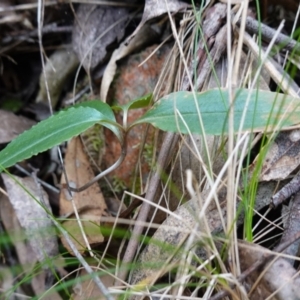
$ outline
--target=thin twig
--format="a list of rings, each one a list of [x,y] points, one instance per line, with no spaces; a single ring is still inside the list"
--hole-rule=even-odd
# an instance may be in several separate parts
[[[262,38],[266,41],[271,41],[274,36],[276,32],[276,30],[262,23],[260,23],[256,20],[250,17],[247,17],[246,22],[246,28],[248,32],[257,34],[258,36],[259,32],[261,32]],[[277,36],[277,37],[275,41],[276,44],[278,44],[285,49],[292,51],[299,54],[300,52],[300,43],[299,43],[293,39],[281,33]],[[240,25],[240,21],[236,22]]]
[[[28,43],[28,39],[31,37],[37,37],[38,35],[38,29],[36,29],[32,31],[31,32],[15,36],[12,36],[12,35],[4,37],[1,42],[3,44],[7,44],[16,41],[27,41]],[[49,24],[43,27],[42,30],[42,34],[57,33],[71,33],[73,29],[73,26],[57,26],[56,22],[52,24]]]
[[[124,1],[119,2],[111,1],[88,0],[72,0],[70,1],[66,1],[66,4],[70,2],[75,3],[95,4],[100,5],[118,6],[125,7],[123,6],[132,7],[139,7],[140,5],[133,3],[134,4],[128,3],[124,3]],[[21,10],[36,9],[38,5],[35,3],[27,3],[25,4],[21,4],[13,6],[3,7],[0,8],[0,13],[5,12],[17,11]],[[49,6],[53,6],[58,4],[58,0],[54,0],[52,1],[48,1],[44,3],[44,7]],[[62,1],[62,4],[64,4],[64,1]]]
[[[275,208],[279,205],[281,204],[291,196],[296,193],[299,192],[300,188],[300,174],[298,174],[286,185],[280,190],[271,198],[271,202],[270,206],[273,208]]]
[[[46,182],[41,180],[42,179],[36,178],[38,183],[39,183],[44,187],[50,190],[56,194],[59,194],[59,190],[52,185],[51,185]],[[18,164],[17,163],[14,167],[20,171],[21,172],[28,176],[32,177],[32,174]]]

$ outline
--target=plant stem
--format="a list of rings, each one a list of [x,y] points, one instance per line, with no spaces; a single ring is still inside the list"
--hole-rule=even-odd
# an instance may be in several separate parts
[[[121,165],[125,158],[127,153],[127,145],[126,141],[127,137],[126,132],[123,137],[123,142],[121,145],[121,154],[118,160],[111,166],[102,172],[100,173],[90,181],[79,188],[71,187],[68,182],[67,177],[66,178],[68,189],[70,191],[77,192],[81,192],[88,188],[102,178],[116,169]]]
[[[121,281],[125,280],[129,271],[128,264],[132,262],[139,242],[139,238],[141,235],[144,228],[141,224],[147,219],[150,209],[151,205],[147,202],[143,202],[137,219],[134,226],[131,239],[130,240],[123,258],[123,261],[118,275],[118,279],[115,283],[115,285],[119,285]],[[177,144],[178,134],[168,132],[165,137],[158,157],[156,170],[151,179],[149,184],[149,188],[146,193],[145,198],[152,202],[154,201],[155,195],[161,179],[161,172],[165,167],[169,159],[170,154],[172,154],[174,146]]]

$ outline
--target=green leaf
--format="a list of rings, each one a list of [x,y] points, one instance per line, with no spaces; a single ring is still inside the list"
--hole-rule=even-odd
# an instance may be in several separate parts
[[[123,105],[118,106],[114,106],[111,108],[117,111],[122,110],[123,110],[123,126],[126,131],[127,127],[127,123],[128,113],[129,109],[132,109],[143,108],[149,105],[152,99],[152,94],[148,94],[148,95],[135,99]]]
[[[10,167],[16,163],[39,153],[47,150],[83,132],[97,123],[100,123],[110,129],[120,137],[123,138],[117,126],[114,115],[108,105],[99,101],[91,101],[69,108],[58,113],[32,127],[30,130],[24,132],[15,139],[4,149],[0,153],[0,167],[5,168]]]
[[[110,107],[114,110],[118,110],[116,111],[122,110],[125,112],[126,112],[131,109],[145,108],[145,107],[149,106],[152,100],[153,95],[151,93],[142,97],[132,100],[127,103],[123,105],[117,105]]]
[[[78,108],[76,107],[88,107],[96,109],[101,114],[101,118],[103,118],[103,121],[107,121],[102,125],[109,129],[117,136],[120,141],[122,141],[123,137],[123,136],[118,127],[119,126],[116,121],[115,116],[113,112],[111,107],[107,104],[99,100],[91,100],[93,101],[88,101],[76,104],[72,107]]]
[[[74,107],[72,108],[84,107],[88,107],[93,108],[99,111],[100,114],[103,115],[103,118],[114,122],[116,121],[115,118],[114,114],[110,106],[107,104],[99,100],[91,100],[93,101],[89,101],[78,103],[71,107]],[[70,108],[68,108],[64,110],[68,110]]]
[[[203,134],[200,124],[196,103],[198,105],[203,123],[204,130],[206,134],[221,135],[228,132],[228,112],[229,102],[227,89],[214,89],[200,93],[196,93],[196,102],[191,92],[179,92],[173,93],[161,99],[143,116],[131,125],[133,126],[140,123],[149,123],[162,130],[174,132],[188,133],[188,130],[193,133]],[[243,131],[251,130],[256,131],[260,131],[272,128],[280,122],[282,127],[300,123],[300,99],[285,95],[263,90],[256,91],[252,91],[247,109],[245,108],[250,91],[246,89],[235,90],[234,113],[234,131],[238,132],[244,109],[246,109],[246,113],[244,123],[242,127]]]

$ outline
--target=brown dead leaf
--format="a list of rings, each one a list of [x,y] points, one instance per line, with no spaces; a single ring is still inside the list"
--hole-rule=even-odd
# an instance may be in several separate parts
[[[177,253],[176,259],[178,260],[178,248],[181,246],[196,224],[196,219],[192,212],[198,211],[196,202],[192,200],[181,206],[174,212],[178,217],[171,216],[166,219],[155,233],[146,247],[139,257],[137,265],[141,266],[135,270],[132,276],[131,284],[138,284],[142,282],[148,286],[153,285],[158,278],[163,275],[161,268],[167,263],[174,260],[173,256]],[[152,268],[147,267],[151,264],[153,264]],[[154,243],[151,242],[153,239]]]
[[[1,174],[9,197],[9,200],[13,207],[19,222],[21,226],[25,231],[28,240],[36,256],[38,261],[42,262],[46,259],[58,255],[58,247],[55,233],[52,229],[53,225],[50,218],[48,217],[48,213],[51,213],[51,208],[49,204],[48,196],[41,187],[36,185],[35,181],[29,177],[25,178],[15,177],[18,181],[18,183],[12,178],[5,174]]]
[[[57,256],[58,252],[57,240],[54,234],[52,236],[49,228],[52,224],[45,211],[37,202],[33,199],[17,184],[9,176],[2,174],[10,198],[0,194],[0,217],[5,229],[8,233],[16,251],[20,265],[25,273],[31,276],[33,271],[36,275],[31,278],[31,286],[36,296],[43,294],[47,290],[46,281],[53,277],[52,271],[46,268],[40,269],[38,273],[35,264],[46,256],[51,259],[47,261],[53,261],[54,256]],[[33,183],[31,178],[17,178],[38,200],[39,196],[33,192],[31,188]],[[54,289],[46,296],[42,299],[62,299]],[[49,201],[43,191],[45,202]]]
[[[174,13],[189,7],[192,7],[188,4],[177,0],[162,1],[152,0],[146,0],[142,19],[140,23],[133,33],[130,37],[129,40],[133,38],[147,21],[162,15],[168,12]]]
[[[248,283],[251,288],[257,280],[263,274],[261,279],[249,298],[253,300],[275,299],[277,300],[296,299],[300,299],[300,277],[296,275],[296,270],[283,258],[279,257],[269,265],[265,267],[265,272],[259,269],[250,274],[246,279],[247,285]],[[241,270],[244,271],[250,268],[254,263],[260,259],[263,254],[267,251],[272,255],[272,252],[262,247],[251,243],[240,242],[239,247]],[[272,298],[268,298],[268,297],[276,291]]]
[[[264,161],[260,178],[261,181],[280,180],[285,179],[293,171],[299,166],[300,162],[300,130],[293,130],[279,133],[274,142],[269,149]],[[256,162],[254,160],[254,165]]]
[[[29,243],[24,242],[24,239],[19,237],[24,235],[20,232],[22,232],[22,228],[19,222],[13,207],[8,198],[4,195],[0,195],[0,208],[1,206],[0,213],[1,219],[7,232],[10,233],[10,237],[13,243],[17,253],[20,264],[24,267],[25,272],[29,271],[37,261],[37,259]]]
[[[100,189],[98,185],[96,184],[79,193],[73,193],[73,201],[74,201],[78,211],[88,240],[90,244],[97,244],[103,242],[104,239],[100,231],[100,224],[101,216],[108,216],[107,207]],[[94,175],[90,165],[88,157],[83,150],[82,142],[78,136],[69,142],[65,159],[65,168],[69,182],[72,187],[79,187],[94,178]],[[68,220],[63,223],[64,228],[75,238],[74,242],[78,250],[82,252],[85,250],[85,243],[78,225],[77,220]],[[66,189],[62,189],[60,196],[60,215],[63,216],[73,214],[73,207],[69,193]],[[64,238],[62,236],[62,242],[68,251],[73,254]],[[61,182],[62,186],[66,184],[64,176],[62,176]],[[74,219],[74,214],[71,218]]]
[[[54,108],[58,102],[62,92],[67,82],[73,74],[78,66],[79,62],[77,57],[75,53],[70,49],[59,49],[52,54],[47,61],[45,68],[45,75],[43,71],[40,76],[40,89],[35,102],[39,103],[40,102],[48,104],[47,86],[49,90],[52,107]],[[46,87],[45,78],[47,79],[47,85]]]
[[[88,278],[87,279],[83,281],[79,281],[73,288],[74,292],[72,296],[72,299],[76,300],[97,299],[102,300],[106,299],[99,289],[95,284],[93,280],[90,278],[85,270],[81,270],[80,275],[80,277]],[[100,279],[103,284],[107,289],[113,286],[114,281],[114,277],[112,276],[108,273],[105,274],[101,276],[100,275]],[[99,268],[98,264],[95,263],[95,268]]]
[[[77,10],[76,21],[74,25],[73,36],[73,46],[74,50],[77,54],[79,59],[87,72],[94,69],[97,65],[103,61],[107,54],[107,47],[115,41],[120,41],[123,37],[126,23],[129,17],[129,13],[128,8],[98,5],[81,4]]]
[[[0,110],[0,118],[1,122],[0,131],[0,143],[7,143],[11,141],[11,140],[15,138],[25,130],[26,130],[32,127],[35,123],[35,122],[26,118],[22,116],[17,116],[13,113],[8,111],[2,110]]]

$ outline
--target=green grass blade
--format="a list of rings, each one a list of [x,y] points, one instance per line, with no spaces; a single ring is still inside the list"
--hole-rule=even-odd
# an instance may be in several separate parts
[[[113,125],[115,118],[108,105],[103,103],[99,105],[96,101],[90,101],[90,106],[86,104],[82,106],[71,107],[56,114],[32,127],[30,130],[24,132],[15,139],[5,148],[0,153],[0,167],[5,168],[10,167],[16,163],[39,153],[47,150],[83,132],[97,123],[99,123],[111,129],[119,136],[122,136],[118,128]]]
[[[268,125],[269,130],[281,122],[281,127],[293,125],[300,122],[300,99],[296,99],[290,96],[268,91],[259,90],[257,94],[253,91],[247,104],[247,99],[250,92],[248,89],[238,89],[236,93],[234,108],[234,130],[238,133],[246,104],[248,105],[242,129],[244,131],[250,130],[257,131],[265,130]],[[204,134],[202,133],[193,93],[181,91],[169,95],[161,99],[143,116],[135,122],[132,126],[141,123],[150,123],[154,126],[162,130],[166,131],[186,133],[189,131],[193,133]],[[196,100],[200,109],[202,121],[203,121],[205,133],[213,135],[222,135],[228,131],[228,91],[225,89],[213,89],[208,91],[196,94]]]

